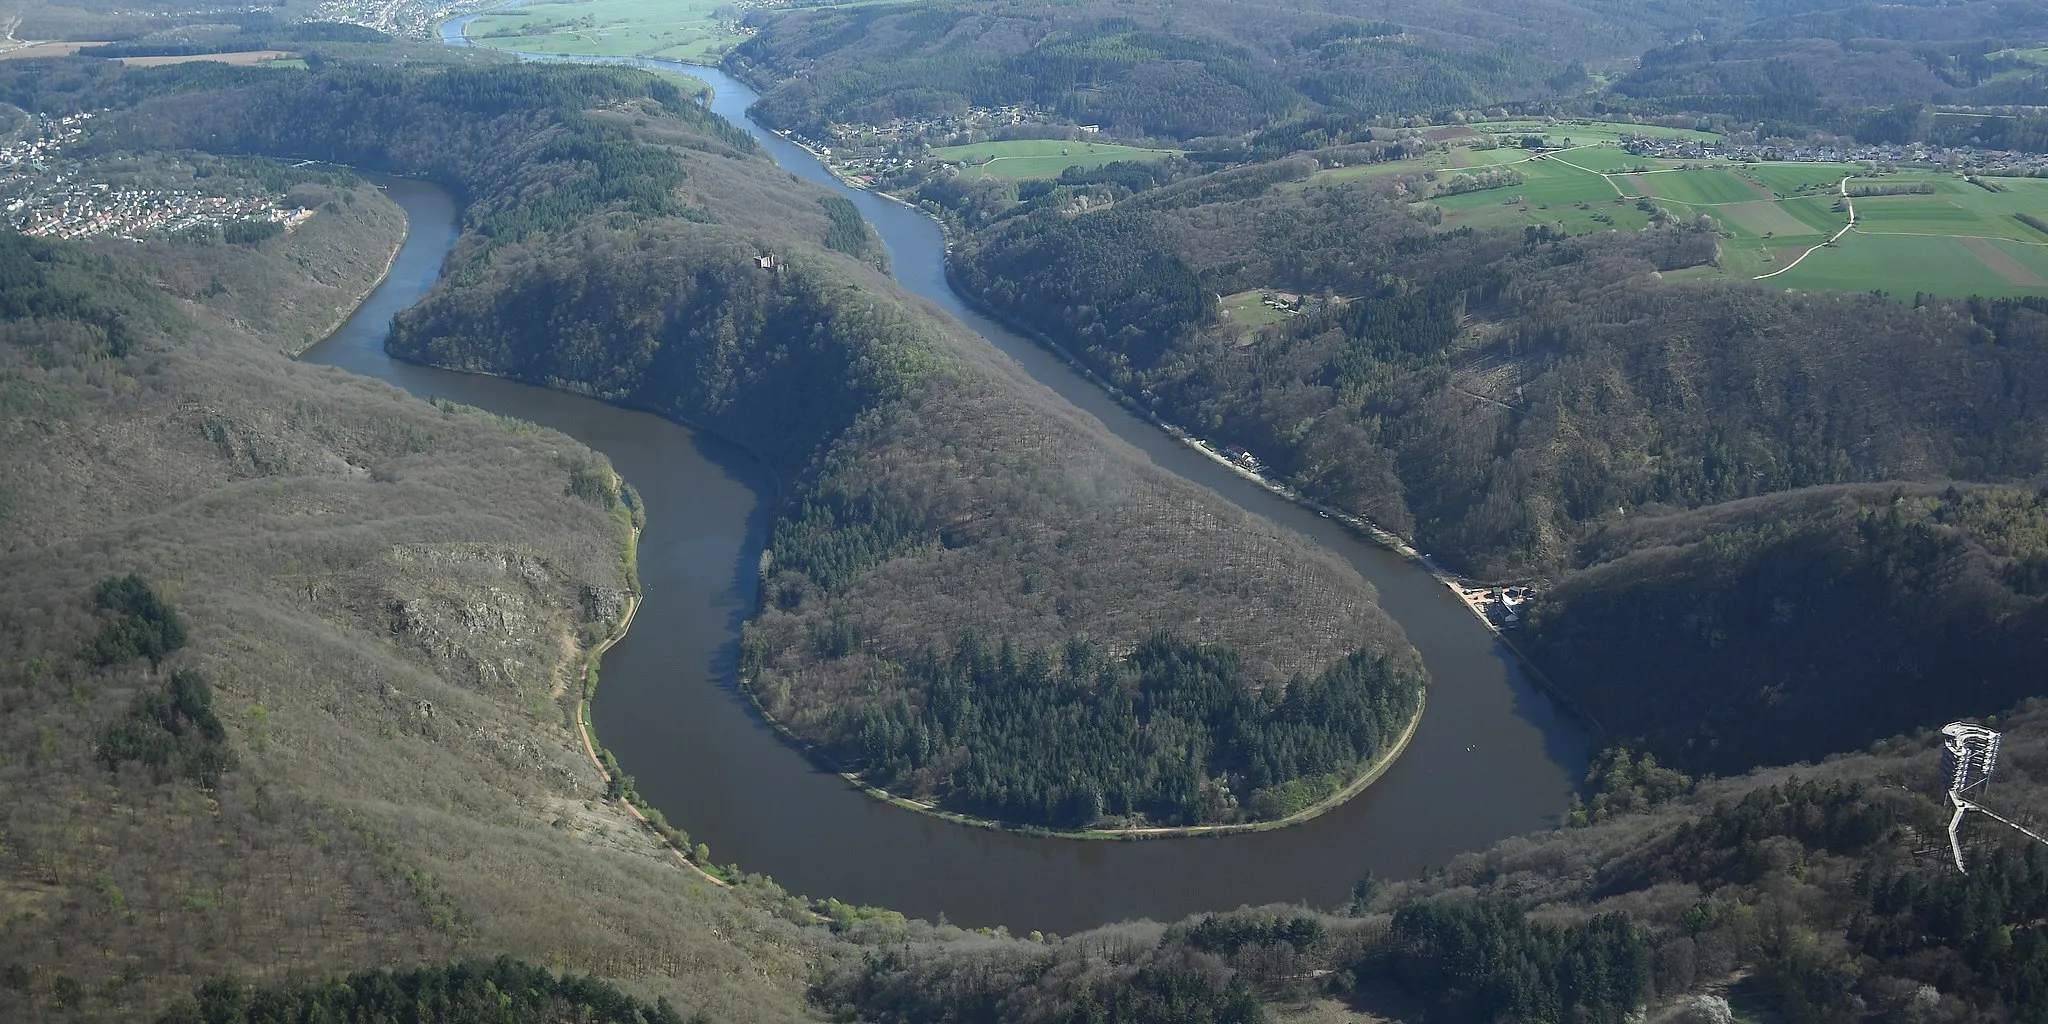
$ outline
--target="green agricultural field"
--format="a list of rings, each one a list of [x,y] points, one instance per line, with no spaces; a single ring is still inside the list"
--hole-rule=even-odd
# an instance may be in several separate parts
[[[1714,133],[1667,127],[1603,121],[1575,121],[1561,122],[1522,119],[1470,123],[1467,127],[1486,133],[1517,136],[1534,134],[1543,135],[1550,145],[1564,145],[1563,140],[1570,139],[1573,145],[1613,143],[1628,135],[1710,141],[1719,138]]]
[[[1819,192],[1834,193],[1843,176],[1862,172],[1865,168],[1858,164],[1813,163],[1788,163],[1751,164],[1738,167],[1737,173],[1758,181],[1779,196],[1789,198],[1796,195]]]
[[[1846,212],[1836,212],[1835,207],[1839,200],[1833,196],[1820,195],[1786,200],[1778,204],[1789,214],[1825,235],[1831,235],[1847,223]]]
[[[1616,146],[1607,145],[1581,147],[1555,154],[1553,158],[1560,159],[1590,170],[1605,173],[1645,170],[1657,170],[1670,166],[1669,162],[1647,157],[1633,155]]]
[[[1946,174],[1887,175],[1877,180],[1883,183],[1929,181],[1938,189],[1933,195],[1907,195],[1855,198],[1859,234],[1890,234],[1968,236],[2009,239],[2022,242],[2048,242],[2048,235],[2021,222],[2014,214],[2025,213],[2048,221],[2048,180],[2012,178],[1984,179],[2003,190],[1996,192]]]
[[[539,4],[481,17],[467,27],[465,34],[475,44],[519,52],[617,56],[653,56],[710,64],[748,35],[738,28],[729,0],[584,0],[580,2]]]
[[[1013,180],[1056,178],[1068,167],[1094,168],[1115,162],[1156,160],[1179,154],[1176,150],[1152,149],[1107,143],[1060,140],[1012,140],[933,149],[929,153],[935,159],[963,165],[963,174]]]
[[[1302,182],[1291,183],[1290,189],[1298,189],[1308,184],[1323,184],[1365,177],[1403,173],[1421,173],[1431,171],[1456,171],[1522,163],[1534,156],[1533,152],[1511,147],[1480,149],[1453,146],[1448,152],[1434,152],[1410,159],[1354,165],[1318,171]]]
[[[2002,241],[1931,236],[1866,235],[1853,231],[1835,246],[1820,248],[1790,271],[1769,279],[1766,283],[1789,288],[1863,291],[1880,290],[1904,297],[1921,292],[1955,296],[1972,295],[2009,296],[2042,294],[2048,287],[2048,246],[2032,246]]]
[[[1750,202],[1772,197],[1732,172],[1721,170],[1692,169],[1656,172],[1639,175],[1631,179],[1649,192],[1655,198],[1689,206],[1707,206]]]
[[[1547,225],[1575,233],[1638,229],[1648,224],[1651,215],[1632,200],[1621,197],[1604,176],[1563,165],[1549,158],[1515,165],[1525,181],[1521,184],[1433,200],[1444,213],[1443,229],[1462,227],[1489,228]]]

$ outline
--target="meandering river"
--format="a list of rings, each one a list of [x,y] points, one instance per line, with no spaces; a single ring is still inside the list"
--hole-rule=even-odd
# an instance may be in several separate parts
[[[561,430],[607,455],[644,496],[650,517],[638,560],[646,602],[629,636],[606,655],[593,715],[598,735],[668,818],[711,847],[714,859],[772,875],[789,891],[877,905],[966,925],[1069,932],[1123,918],[1171,919],[1202,910],[1285,900],[1339,906],[1362,874],[1401,877],[1504,837],[1553,825],[1584,765],[1584,733],[1529,682],[1510,653],[1429,574],[1335,524],[1263,491],[1137,419],[1050,354],[967,309],[945,281],[943,241],[935,224],[917,212],[839,183],[803,150],[767,133],[744,116],[754,91],[716,69],[661,61],[715,87],[714,110],[753,133],[782,167],[850,197],[880,232],[902,284],[957,317],[1160,466],[1313,539],[1357,566],[1422,654],[1433,678],[1427,714],[1406,754],[1364,794],[1309,824],[1274,832],[1210,839],[1102,843],[1041,839],[956,825],[872,801],[777,739],[733,689],[739,625],[754,605],[758,558],[767,534],[766,475],[732,446],[658,418],[543,389],[408,365],[382,351],[392,317],[431,288],[456,233],[457,210],[445,191],[413,182],[390,182],[389,191],[411,218],[411,232],[390,274],[353,318],[305,358],[389,381],[421,397],[446,397]],[[460,18],[444,28],[444,39],[460,43]]]

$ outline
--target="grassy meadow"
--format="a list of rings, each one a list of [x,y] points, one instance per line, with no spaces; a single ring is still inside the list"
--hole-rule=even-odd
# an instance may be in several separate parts
[[[1109,143],[1062,140],[1011,140],[932,149],[929,154],[935,159],[963,165],[962,174],[1012,180],[1056,178],[1068,167],[1093,168],[1116,162],[1157,160],[1179,153],[1175,150],[1140,148]]]
[[[1631,156],[1613,145],[1600,144],[1533,155],[1517,149],[1466,152],[1466,156],[1509,157],[1523,183],[1434,200],[1448,229],[1549,225],[1575,234],[1642,228],[1658,210],[1685,219],[1706,215],[1718,224],[1725,237],[1720,265],[1681,272],[1680,276],[1740,280],[1766,278],[1790,288],[2000,296],[2037,293],[2048,285],[2048,233],[2029,225],[2020,214],[2048,220],[2048,180],[1999,178],[1980,185],[1946,171],[1920,170],[1872,175],[1856,164],[1779,163],[1706,166]],[[1324,172],[1316,181],[1371,174],[1443,170],[1455,167],[1452,151],[1409,161]],[[1839,193],[1844,176],[1853,187],[1931,187],[1932,193],[1853,197],[1858,224],[1833,244],[1820,248],[1849,224]]]
[[[1505,120],[1473,122],[1466,126],[1478,132],[1517,139],[1527,135],[1542,135],[1547,145],[1565,147],[1618,143],[1625,136],[1672,138],[1706,142],[1716,140],[1719,136],[1710,132],[1643,124],[1588,120],[1559,121],[1532,119]]]
[[[731,5],[723,0],[589,0],[580,3],[535,5],[482,17],[471,23],[465,33],[472,42],[496,48],[523,52],[613,56],[652,56],[713,64],[723,53],[747,37],[729,15]]]

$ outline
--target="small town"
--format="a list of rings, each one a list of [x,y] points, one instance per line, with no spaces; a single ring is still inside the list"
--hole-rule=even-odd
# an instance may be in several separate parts
[[[131,239],[163,236],[240,221],[276,224],[289,231],[311,216],[311,211],[282,208],[276,195],[220,196],[187,190],[122,187],[103,181],[93,181],[58,161],[64,147],[81,139],[94,113],[86,112],[61,118],[32,120],[15,140],[0,145],[0,209],[6,225],[26,235],[66,239],[105,235]]]
[[[73,239],[105,234],[128,239],[166,235],[238,221],[251,221],[280,224],[288,231],[312,216],[312,211],[279,208],[276,196],[223,197],[168,190],[116,189],[105,183],[66,183],[9,201],[5,208],[9,225],[26,235]]]
[[[364,25],[395,35],[424,38],[432,36],[440,22],[452,16],[488,6],[479,2],[448,3],[443,0],[329,0],[318,7],[317,19],[322,20]]]

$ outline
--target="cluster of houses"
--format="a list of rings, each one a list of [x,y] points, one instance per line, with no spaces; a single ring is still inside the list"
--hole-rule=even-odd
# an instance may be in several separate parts
[[[1261,304],[1268,308],[1289,316],[1300,316],[1313,315],[1322,311],[1328,303],[1320,296],[1294,294],[1282,292],[1267,292],[1260,295]],[[1337,308],[1342,308],[1342,299],[1332,300]]]
[[[94,114],[89,112],[58,118],[35,118],[10,141],[0,144],[0,223],[26,235],[67,239],[104,235],[131,238],[167,235],[199,227],[212,227],[235,221],[265,221],[291,228],[311,216],[311,211],[281,208],[278,195],[222,196],[185,191],[120,186],[87,178],[60,159],[63,148],[81,138]]]
[[[828,125],[823,140],[789,130],[777,133],[816,154],[831,170],[853,184],[865,186],[896,171],[904,171],[922,162],[922,146],[947,144],[960,137],[1030,123],[1050,123],[1053,119],[1048,113],[1022,104],[993,107],[973,107],[960,114],[894,119],[878,124],[852,123]],[[1099,132],[1099,126],[1080,126],[1081,132]]]
[[[105,183],[65,183],[60,179],[51,186],[7,201],[4,208],[7,224],[26,235],[70,239],[106,234],[128,238],[169,235],[199,227],[209,227],[233,221],[269,221],[290,229],[312,215],[311,211],[280,208],[275,196],[227,197],[161,190],[117,189]]]
[[[1632,137],[1623,139],[1622,148],[1633,155],[1676,160],[1705,160],[1739,162],[1788,162],[1867,163],[1946,167],[2012,174],[2048,174],[2048,155],[1988,150],[1971,147],[1946,147],[1920,143],[1873,145],[1844,145],[1788,143],[1746,144],[1659,137]]]
[[[0,144],[0,169],[15,171],[43,167],[65,146],[82,137],[88,121],[95,116],[91,111],[58,118],[44,118],[31,114],[31,122],[17,139]]]
[[[327,0],[318,6],[315,20],[362,25],[392,34],[429,38],[441,22],[453,16],[493,5],[479,0],[460,0],[452,3],[447,0]]]
[[[829,138],[822,144],[850,148],[865,145],[884,146],[889,143],[910,140],[933,141],[971,132],[1036,123],[1047,123],[1051,119],[1047,113],[1028,106],[1015,104],[993,107],[972,107],[960,114],[910,118],[894,118],[880,124],[849,123],[830,125],[827,131]]]

